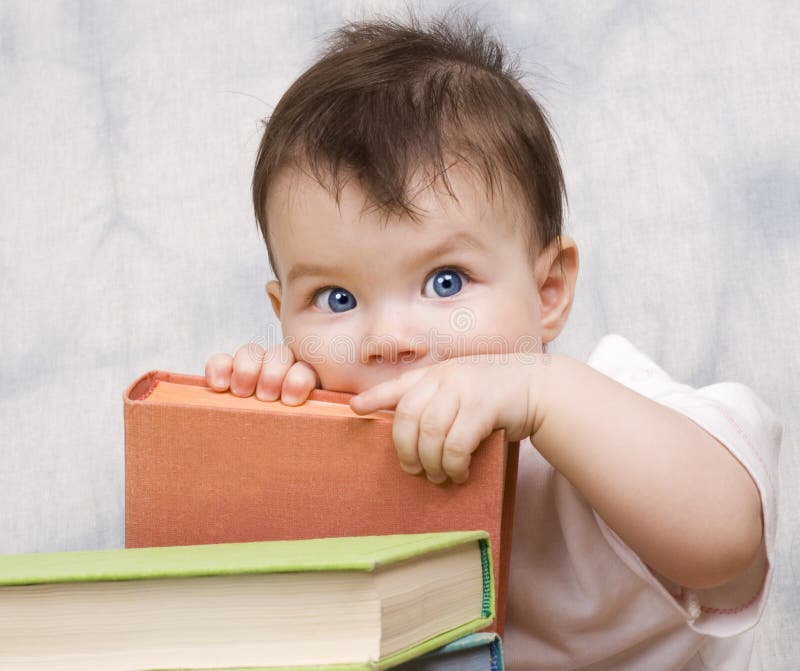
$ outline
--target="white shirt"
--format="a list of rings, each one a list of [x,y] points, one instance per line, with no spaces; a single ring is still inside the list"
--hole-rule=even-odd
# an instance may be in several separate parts
[[[503,646],[508,671],[571,669],[657,671],[678,669],[735,671],[761,669],[753,652],[753,629],[763,609],[772,575],[771,559],[776,530],[777,462],[783,427],[772,412],[750,388],[738,383],[724,382],[696,389],[672,380],[668,374],[621,336],[612,333],[602,338],[590,355],[587,364],[641,394],[685,414],[724,444],[749,472],[758,487],[763,508],[764,540],[756,560],[746,572],[723,586],[705,590],[686,590],[651,572],[639,557],[604,523],[573,486],[536,451],[529,439],[521,441],[512,547],[507,617]]]

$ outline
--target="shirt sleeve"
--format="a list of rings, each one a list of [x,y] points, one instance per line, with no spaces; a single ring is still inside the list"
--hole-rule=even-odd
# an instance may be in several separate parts
[[[777,519],[778,459],[783,427],[771,409],[748,386],[733,382],[722,382],[699,388],[677,382],[625,338],[617,334],[610,334],[602,338],[590,355],[587,364],[644,396],[684,414],[721,442],[748,471],[758,488],[762,505],[763,533],[761,546],[752,564],[741,574],[724,585],[708,589],[686,589],[649,569],[599,516],[595,516],[607,541],[627,565],[682,612],[691,628],[699,633],[716,637],[734,636],[752,627],[761,616],[771,581]]]

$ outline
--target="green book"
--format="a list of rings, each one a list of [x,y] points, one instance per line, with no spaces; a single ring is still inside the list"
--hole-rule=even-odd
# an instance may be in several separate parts
[[[143,671],[174,669],[340,669],[388,669],[491,625],[494,617],[494,590],[488,533],[481,531],[455,532],[49,553],[0,556],[0,669],[11,671]]]

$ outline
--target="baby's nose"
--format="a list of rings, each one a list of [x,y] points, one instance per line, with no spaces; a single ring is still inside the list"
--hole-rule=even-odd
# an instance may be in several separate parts
[[[412,362],[426,356],[428,347],[424,332],[415,325],[409,314],[400,314],[396,312],[392,314],[385,313],[383,318],[376,321],[365,337],[362,343],[362,362],[378,364]]]
[[[416,349],[411,346],[405,346],[400,344],[396,345],[386,345],[376,352],[368,355],[371,360],[375,363],[395,363],[407,361],[411,361],[416,359]]]

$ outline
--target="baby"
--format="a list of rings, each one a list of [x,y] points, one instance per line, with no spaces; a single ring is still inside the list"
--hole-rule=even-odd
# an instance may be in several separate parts
[[[275,275],[265,286],[285,340],[266,349],[251,343],[208,359],[205,378],[214,389],[293,405],[303,403],[315,387],[354,393],[350,406],[358,414],[393,408],[393,437],[402,469],[435,485],[468,481],[472,451],[498,427],[521,445],[504,650],[508,669],[751,669],[752,629],[762,610],[772,570],[768,560],[775,531],[775,468],[782,427],[752,390],[732,382],[696,389],[676,382],[620,335],[605,336],[586,363],[545,349],[563,330],[574,298],[579,259],[576,241],[562,233],[563,177],[546,116],[505,61],[503,48],[472,21],[443,18],[424,26],[413,16],[408,25],[389,20],[348,24],[333,34],[326,53],[285,92],[266,126],[253,175],[254,208]]]

